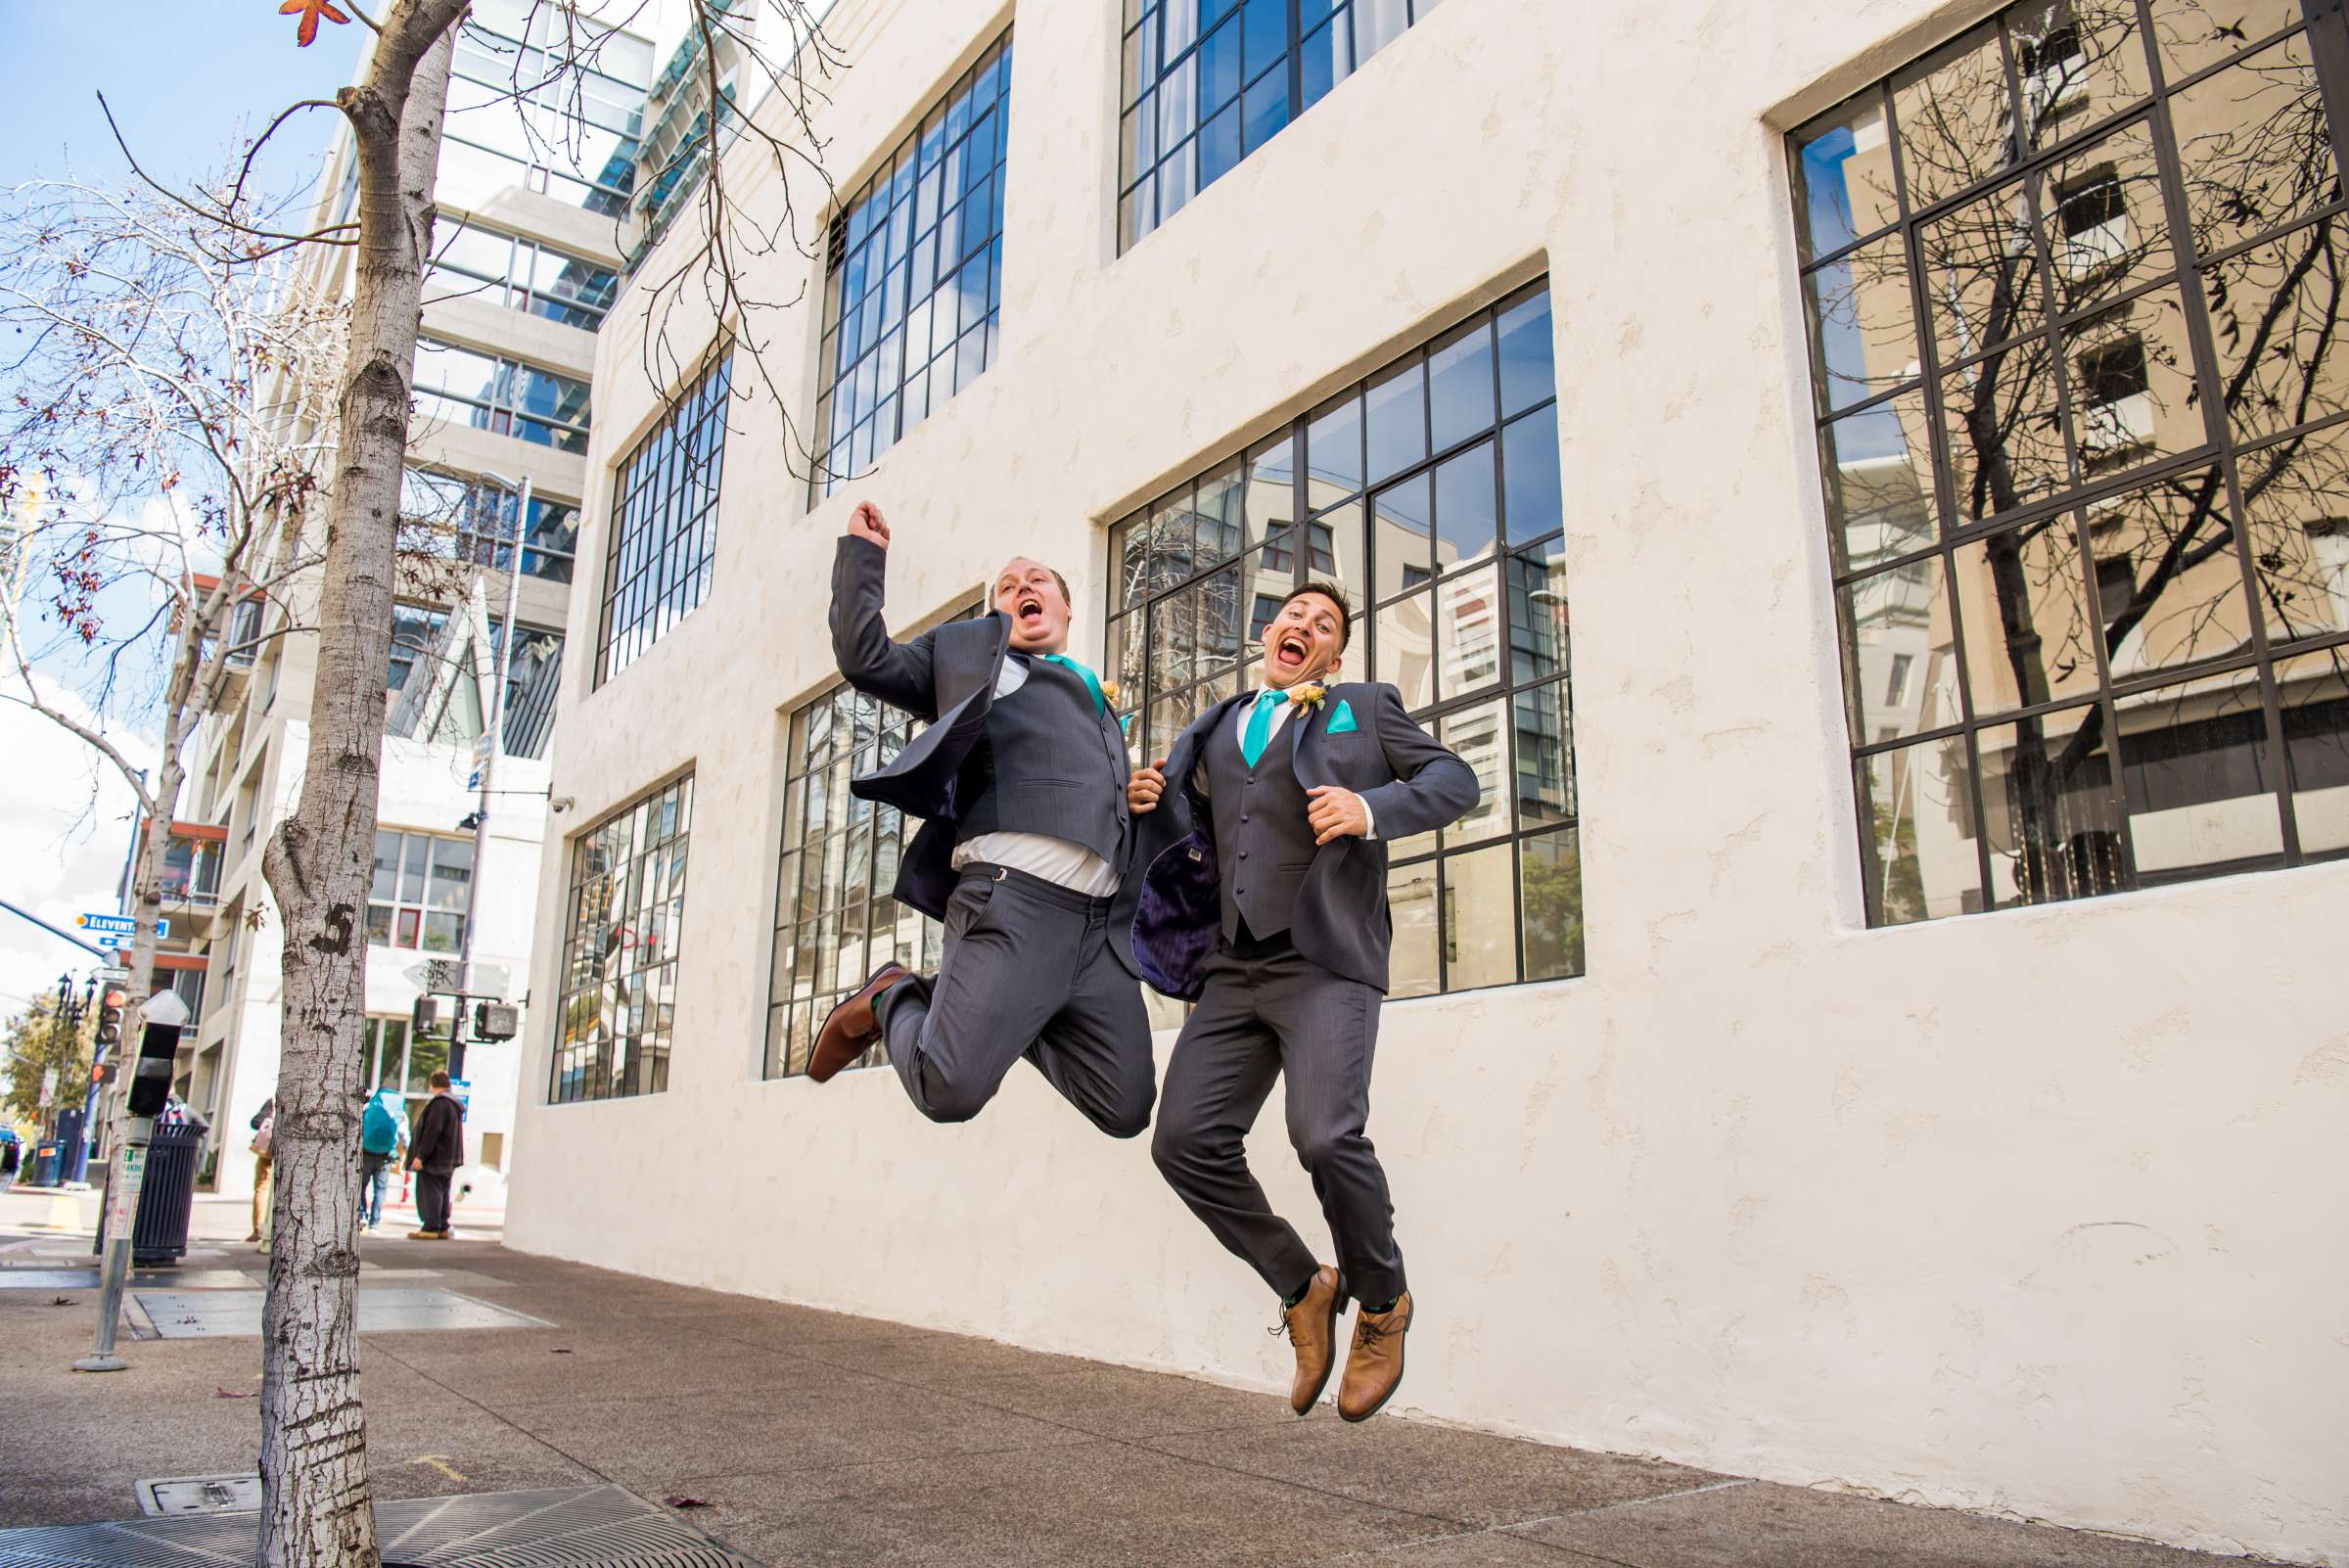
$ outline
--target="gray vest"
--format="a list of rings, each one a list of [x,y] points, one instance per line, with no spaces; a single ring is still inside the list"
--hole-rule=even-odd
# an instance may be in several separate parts
[[[1219,872],[1222,935],[1227,942],[1238,940],[1242,918],[1253,937],[1270,938],[1288,931],[1301,888],[1316,854],[1315,836],[1308,820],[1309,801],[1294,766],[1294,728],[1305,716],[1293,715],[1275,733],[1254,768],[1246,765],[1238,739],[1240,724],[1233,715],[1247,710],[1248,703],[1225,713],[1206,741],[1202,764],[1206,770]]]
[[[984,737],[964,764],[957,786],[957,842],[995,831],[1035,833],[1080,844],[1115,865],[1121,863],[1129,822],[1125,791],[1129,769],[1123,736],[1114,719],[1097,710],[1090,690],[1076,672],[1039,658],[1030,661],[1027,681],[1010,695],[995,699],[987,717]]]

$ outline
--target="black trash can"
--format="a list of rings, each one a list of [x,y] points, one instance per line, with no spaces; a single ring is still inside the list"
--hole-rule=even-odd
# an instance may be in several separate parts
[[[151,1136],[133,1231],[133,1264],[148,1267],[176,1265],[187,1251],[197,1178],[208,1127],[203,1122],[192,1120],[182,1123],[158,1126]],[[108,1172],[110,1205],[102,1206],[100,1227],[93,1251],[102,1256],[106,1245],[105,1216],[111,1206],[112,1162]]]
[[[58,1180],[57,1173],[59,1146],[51,1140],[38,1144],[28,1164],[23,1182],[25,1186],[42,1187],[57,1185]]]

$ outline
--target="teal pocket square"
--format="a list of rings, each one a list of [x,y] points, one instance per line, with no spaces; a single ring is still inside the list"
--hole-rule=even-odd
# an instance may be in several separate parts
[[[1354,732],[1359,726],[1349,703],[1342,699],[1337,705],[1324,732],[1332,735]]]

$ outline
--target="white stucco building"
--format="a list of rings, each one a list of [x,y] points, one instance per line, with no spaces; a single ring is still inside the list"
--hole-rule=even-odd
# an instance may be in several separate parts
[[[2340,533],[2344,393],[2291,264],[2336,219],[2252,128],[2292,114],[2330,157],[2317,61],[2349,60],[2349,36],[2270,4],[2223,35],[2190,0],[2060,5],[1569,6],[1508,0],[1180,7],[841,0],[826,28],[848,63],[816,123],[840,200],[750,268],[745,297],[807,302],[751,323],[671,320],[684,373],[647,384],[638,313],[685,224],[638,271],[601,335],[551,791],[576,803],[546,838],[507,1241],[594,1264],[1273,1389],[1287,1381],[1270,1301],[1162,1185],[1141,1144],[1107,1141],[1025,1072],[971,1125],[928,1125],[885,1073],[800,1077],[812,1021],[880,956],[929,940],[887,898],[898,834],[844,794],[891,737],[836,690],[823,609],[835,538],[858,499],[889,515],[894,628],[964,613],[1013,552],[1060,565],[1077,599],[1076,652],[1118,679],[1146,748],[1238,679],[1261,589],[1335,574],[1358,597],[1357,668],[1389,680],[1485,775],[1486,807],[1442,843],[1396,846],[1397,992],[1383,1012],[1371,1131],[1390,1173],[1419,1313],[1398,1410],[1731,1471],[2313,1561],[2349,1562],[2341,1227],[2349,1031],[2331,977],[2349,919]],[[1250,1147],[1275,1201],[1304,1223],[1316,1212],[1270,1105]],[[746,138],[732,187],[772,220],[783,199]],[[728,331],[754,339],[793,416],[764,396]],[[2204,203],[2220,178],[2257,185],[2259,216]]]

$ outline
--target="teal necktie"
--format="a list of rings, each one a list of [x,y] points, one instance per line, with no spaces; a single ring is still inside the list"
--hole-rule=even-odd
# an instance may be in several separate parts
[[[1056,664],[1074,672],[1082,680],[1095,702],[1097,714],[1107,711],[1107,701],[1097,676],[1093,670],[1079,662],[1060,654],[1049,654],[1042,657],[1047,661]]]
[[[1274,710],[1289,699],[1285,691],[1267,689],[1257,698],[1242,738],[1243,758],[1249,767],[1255,766],[1269,743]]]

